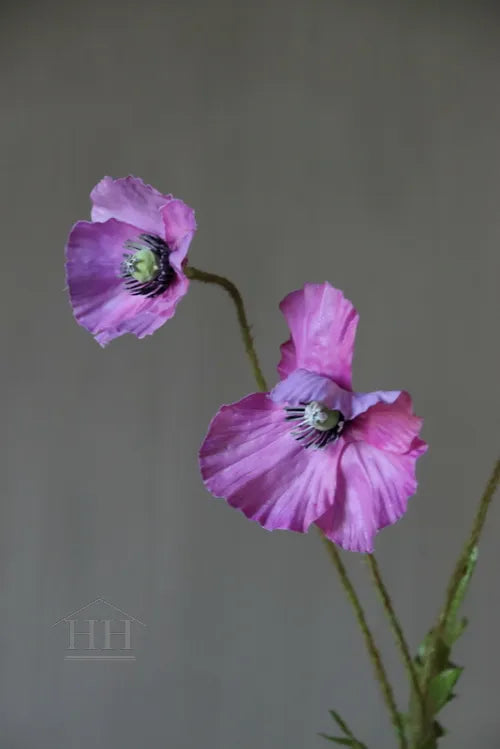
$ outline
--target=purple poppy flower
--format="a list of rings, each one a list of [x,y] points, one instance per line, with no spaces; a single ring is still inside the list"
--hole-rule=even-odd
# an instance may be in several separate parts
[[[72,228],[66,248],[66,272],[70,298],[76,320],[94,335],[97,341],[103,346],[124,333],[132,333],[141,338],[152,333],[174,315],[177,303],[186,294],[189,282],[183,271],[189,246],[196,229],[194,210],[180,200],[160,193],[140,179],[131,177],[116,179],[104,177],[91,192],[92,207],[91,222],[79,221]]]
[[[418,436],[423,421],[414,415],[410,396],[404,391],[353,392],[351,388],[351,366],[358,316],[355,309],[340,291],[327,284],[305,284],[304,289],[290,293],[280,305],[289,325],[291,337],[281,348],[281,358],[278,368],[281,380],[270,393],[255,393],[234,404],[223,406],[213,419],[200,452],[200,466],[205,485],[215,496],[220,497],[268,530],[283,529],[305,532],[313,522],[335,543],[349,551],[372,552],[375,534],[382,528],[397,521],[405,513],[408,498],[416,491],[415,463],[428,447]]]

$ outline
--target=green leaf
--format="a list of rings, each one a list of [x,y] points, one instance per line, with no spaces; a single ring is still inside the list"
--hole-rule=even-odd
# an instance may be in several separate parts
[[[367,749],[365,745],[359,742],[353,737],[340,737],[330,736],[323,733],[318,734],[323,738],[338,745],[348,746],[354,749]]]
[[[401,722],[400,726],[394,727],[397,734],[401,739],[405,740],[407,735],[409,724],[409,715],[402,712],[397,712]]]
[[[344,733],[349,737],[354,738],[354,736],[351,730],[346,723],[337,712],[333,710],[329,710],[329,713],[333,719]]]
[[[444,706],[448,702],[453,698],[453,689],[463,670],[461,667],[451,667],[442,671],[433,677],[429,685],[428,697],[431,711],[433,715],[439,712]]]
[[[433,723],[433,727],[434,735],[436,738],[440,738],[444,736],[448,732],[444,728],[438,721],[434,721]]]
[[[424,639],[418,648],[417,653],[415,660],[418,665],[423,665],[425,662],[433,645],[434,641],[434,629],[432,629],[425,635]]]
[[[465,565],[455,594],[452,601],[445,630],[445,639],[447,644],[451,646],[462,633],[465,628],[466,624],[465,620],[458,620],[458,613],[467,592],[468,587],[478,559],[478,547],[474,546]]]
[[[449,660],[450,656],[450,648],[442,638],[435,640],[435,631],[431,629],[427,634],[418,649],[417,654],[414,660],[419,677],[423,678],[432,664],[432,673],[429,675],[433,676],[452,665]]]
[[[468,620],[466,617],[462,617],[461,619],[450,621],[447,627],[446,634],[446,638],[450,646],[455,643],[458,638],[462,635],[468,624]]]
[[[418,746],[421,746],[421,749],[437,749],[437,739],[431,737],[423,744]]]
[[[331,736],[321,732],[319,735],[329,741],[345,746],[349,746],[353,749],[367,749],[366,745],[356,739],[348,725],[336,711],[330,710],[329,712],[332,718],[343,732],[345,735],[344,737],[336,736]]]

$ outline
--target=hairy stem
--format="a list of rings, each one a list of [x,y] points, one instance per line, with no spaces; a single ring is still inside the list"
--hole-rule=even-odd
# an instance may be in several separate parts
[[[414,689],[415,696],[418,702],[422,718],[425,716],[425,702],[413,660],[399,620],[394,609],[391,598],[382,578],[379,566],[374,554],[368,554],[367,559],[374,585],[379,595],[395,637],[396,642],[402,656],[403,661]]]
[[[404,729],[400,714],[397,708],[392,687],[389,681],[380,653],[366,619],[364,611],[354,588],[349,578],[336,546],[322,535],[322,539],[332,562],[337,570],[340,580],[354,611],[365,641],[365,644],[374,668],[376,678],[380,685],[382,694],[398,736],[401,749],[406,749],[407,745]]]
[[[197,269],[192,266],[188,266],[185,270],[186,276],[190,279],[218,285],[227,291],[234,303],[244,345],[258,387],[260,391],[266,392],[268,389],[264,376],[262,372],[255,348],[242,297],[237,287],[228,279],[222,276]]]

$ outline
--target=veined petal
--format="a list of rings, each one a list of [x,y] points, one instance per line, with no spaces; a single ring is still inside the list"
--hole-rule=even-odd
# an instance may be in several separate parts
[[[141,230],[136,227],[116,220],[111,219],[103,223],[78,222],[71,231],[66,248],[67,259],[66,272],[71,303],[77,321],[94,335],[97,341],[104,346],[112,339],[125,333],[132,333],[141,338],[152,333],[174,314],[177,302],[187,291],[188,281],[182,273],[178,273],[167,290],[160,296],[153,298],[132,295],[125,289],[120,271],[126,240],[136,240]]]
[[[195,217],[194,210],[180,199],[172,199],[161,211],[164,224],[164,236],[168,245],[172,250],[170,257],[170,263],[179,268],[186,255],[191,241],[197,227]]]
[[[140,228],[142,232],[149,233],[162,237],[164,236],[164,225],[161,210],[172,199],[172,195],[164,195],[151,186],[144,183],[142,179],[131,176],[116,179],[106,176],[95,186],[91,193],[92,208],[91,215],[92,220],[96,222],[103,222],[112,218],[131,224]]]
[[[317,284],[308,283],[300,290],[291,293],[280,303],[280,308],[287,320],[292,338],[282,347],[282,357],[278,366],[280,377],[284,378],[292,372],[294,368],[302,368],[331,378],[339,385],[347,390],[351,390],[351,373],[355,334],[359,316],[352,304],[343,295],[341,291],[333,287],[329,283]]]
[[[224,498],[234,507],[269,530],[284,529],[305,532],[314,520],[324,514],[333,501],[335,493],[337,466],[340,450],[340,445],[331,445],[327,449],[314,451],[306,450],[291,434],[291,428],[282,407],[277,406],[266,394],[256,393],[236,403],[222,407],[212,421],[200,451],[200,468],[205,485],[215,496]]]
[[[373,543],[376,533],[386,526],[395,523],[406,511],[408,498],[415,493],[417,485],[415,474],[416,456],[409,454],[398,454],[385,452],[365,443],[353,442],[345,446],[340,459],[335,503],[316,523],[323,531],[328,538],[345,550],[369,553],[373,551]]]
[[[141,339],[152,334],[167,321],[173,317],[178,303],[188,291],[189,280],[181,273],[172,284],[163,294],[152,299],[145,299],[143,307],[130,317],[123,317],[115,327],[103,331],[94,337],[103,346],[107,345],[111,340],[124,334],[130,333]]]
[[[67,259],[66,270],[70,298],[77,321],[95,335],[102,328],[109,328],[117,324],[124,315],[134,315],[142,306],[144,300],[139,297],[135,297],[126,292],[120,274],[120,268],[123,258],[125,242],[136,238],[141,231],[136,227],[112,219],[104,223],[77,222],[70,232],[66,250]]]
[[[364,441],[380,449],[398,453],[414,452],[418,455],[424,453],[428,445],[417,437],[422,427],[423,420],[414,415],[411,396],[403,390],[393,402],[380,401],[370,407],[355,418],[346,431],[345,438],[349,441]]]

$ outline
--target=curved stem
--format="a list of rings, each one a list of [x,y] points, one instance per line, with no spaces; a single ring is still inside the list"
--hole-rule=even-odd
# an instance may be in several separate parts
[[[322,539],[330,557],[339,575],[341,582],[353,608],[360,627],[364,637],[366,646],[373,665],[376,677],[380,685],[383,696],[398,736],[401,749],[406,749],[407,745],[403,723],[395,701],[394,694],[386,673],[381,656],[367,622],[363,609],[338,552],[336,546],[322,535]]]
[[[252,368],[253,373],[259,389],[265,393],[268,389],[267,384],[261,369],[257,354],[255,349],[251,332],[241,295],[237,287],[228,279],[222,276],[197,269],[192,266],[185,267],[186,276],[190,279],[218,285],[226,290],[234,303],[244,345],[248,357]]]
[[[387,615],[406,668],[412,683],[416,698],[418,702],[422,717],[425,715],[425,703],[418,677],[412,657],[400,623],[393,606],[391,598],[382,578],[379,566],[374,554],[368,554],[367,559],[373,581]]]
[[[478,544],[492,499],[500,483],[500,458],[496,462],[480,501],[473,523],[471,531],[456,565],[448,586],[445,603],[440,613],[433,637],[432,653],[428,659],[428,665],[424,678],[424,694],[426,694],[433,672],[434,661],[438,650],[438,643],[442,640],[455,597],[473,549]]]

